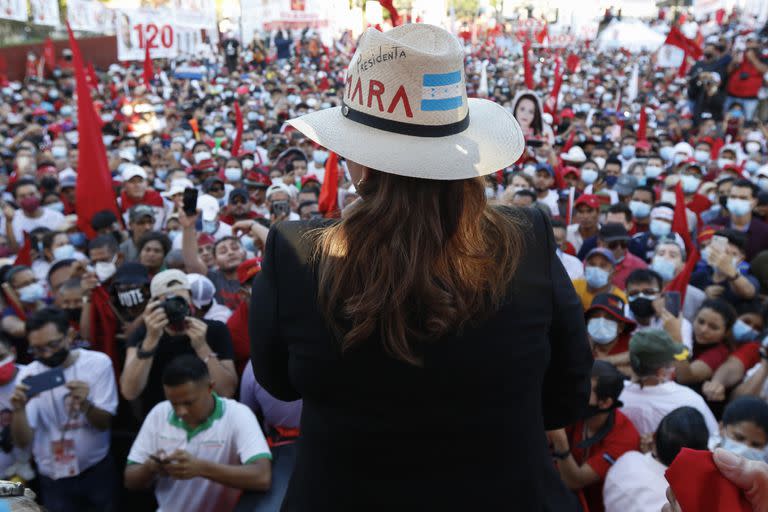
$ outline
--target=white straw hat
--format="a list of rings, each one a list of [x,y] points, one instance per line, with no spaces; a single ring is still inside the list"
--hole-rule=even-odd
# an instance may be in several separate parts
[[[509,166],[519,158],[524,148],[524,140],[520,126],[511,114],[501,106],[488,100],[467,98],[464,68],[464,53],[459,40],[442,28],[425,24],[405,24],[383,33],[371,28],[364,33],[348,68],[342,106],[314,112],[289,121],[292,126],[317,143],[350,160],[375,170],[411,177],[439,180],[454,180],[486,175]]]

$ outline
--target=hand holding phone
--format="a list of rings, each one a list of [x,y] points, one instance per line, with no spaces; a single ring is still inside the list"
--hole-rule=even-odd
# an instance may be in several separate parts
[[[64,372],[62,368],[54,368],[36,375],[31,375],[23,379],[22,383],[28,387],[26,394],[28,399],[33,397],[45,391],[50,390],[65,384]]]
[[[681,308],[681,296],[680,292],[674,291],[669,291],[664,293],[665,301],[664,306],[667,311],[675,317],[679,316]]]

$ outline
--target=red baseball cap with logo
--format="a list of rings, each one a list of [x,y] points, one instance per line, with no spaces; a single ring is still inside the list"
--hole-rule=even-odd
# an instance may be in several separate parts
[[[574,205],[574,209],[583,204],[593,209],[599,210],[601,204],[599,199],[596,195],[592,194],[583,194],[575,201]]]

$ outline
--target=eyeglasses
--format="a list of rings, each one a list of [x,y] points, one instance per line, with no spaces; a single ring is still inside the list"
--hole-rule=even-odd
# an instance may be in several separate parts
[[[61,346],[66,337],[65,335],[57,340],[50,341],[44,345],[40,346],[30,346],[27,351],[28,354],[32,356],[39,356],[39,355],[54,351]]]

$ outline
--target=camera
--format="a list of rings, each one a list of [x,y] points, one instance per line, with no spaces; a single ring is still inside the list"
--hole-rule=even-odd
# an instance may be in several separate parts
[[[169,322],[170,327],[175,330],[180,331],[184,329],[184,321],[187,316],[190,316],[190,310],[189,305],[183,297],[177,296],[173,296],[164,300],[160,305],[163,309]]]
[[[288,201],[275,201],[272,205],[272,214],[277,217],[284,216],[288,216],[290,213],[290,205]]]

